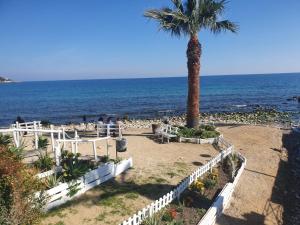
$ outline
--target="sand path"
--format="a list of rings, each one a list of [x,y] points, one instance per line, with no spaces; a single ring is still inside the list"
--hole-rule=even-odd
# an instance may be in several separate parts
[[[235,149],[243,154],[247,159],[247,165],[234,193],[229,207],[216,223],[219,225],[241,225],[282,224],[282,209],[281,205],[277,204],[274,195],[274,185],[279,165],[281,155],[280,151],[282,144],[282,133],[279,129],[253,126],[237,126],[233,127],[224,127],[220,129],[224,136],[224,137],[235,145]]]

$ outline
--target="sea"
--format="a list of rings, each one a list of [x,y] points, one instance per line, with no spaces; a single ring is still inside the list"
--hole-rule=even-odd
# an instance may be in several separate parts
[[[21,82],[0,84],[0,126],[4,127],[10,125],[19,115],[27,121],[40,120],[46,120],[57,124],[61,123],[82,122],[84,115],[88,121],[95,121],[102,114],[113,114],[119,117],[127,117],[133,119],[155,118],[166,112],[175,115],[185,113],[187,94],[187,77],[173,77],[169,78],[114,79],[84,80],[50,81]],[[200,80],[200,111],[213,113],[220,112],[249,112],[259,107],[271,108],[285,112],[291,112],[295,119],[300,119],[300,103],[290,98],[294,96],[300,96],[300,72],[291,74],[268,74],[246,75],[202,76]]]

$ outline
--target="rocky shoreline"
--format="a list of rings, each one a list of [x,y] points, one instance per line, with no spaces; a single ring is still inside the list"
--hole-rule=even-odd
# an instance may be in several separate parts
[[[210,123],[218,125],[225,124],[237,124],[260,125],[269,125],[287,127],[285,126],[290,126],[292,122],[290,114],[285,112],[279,112],[275,110],[256,110],[252,112],[243,112],[221,113],[202,113],[200,117],[200,122],[205,124]],[[152,123],[160,123],[163,121],[160,119],[150,119],[148,120],[125,120],[124,124],[126,128],[150,128]],[[172,125],[183,126],[186,124],[186,115],[182,114],[184,115],[178,116],[170,117],[168,122]]]
[[[253,125],[263,125],[281,127],[290,127],[292,123],[290,114],[285,112],[279,112],[275,110],[256,110],[252,112],[243,112],[221,113],[202,113],[200,119],[202,124],[207,124],[224,125],[228,124]],[[152,124],[156,124],[161,123],[163,119],[134,119],[136,120],[123,119],[124,128],[138,128],[142,129],[151,128]],[[179,126],[184,126],[186,123],[186,115],[184,114],[182,115],[169,117],[169,124]],[[71,124],[67,125],[68,128],[73,129],[86,130],[90,130],[94,129],[95,123],[89,123],[86,125],[83,123],[79,124]]]

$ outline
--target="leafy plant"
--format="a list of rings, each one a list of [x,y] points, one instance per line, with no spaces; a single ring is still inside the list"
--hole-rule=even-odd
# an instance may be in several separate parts
[[[211,125],[202,125],[198,128],[194,128],[180,127],[178,131],[178,135],[183,137],[190,138],[199,138],[203,139],[219,137],[218,136],[221,134],[217,131],[216,131],[215,127]]]
[[[205,124],[201,125],[200,126],[199,128],[203,130],[210,131],[215,131],[216,130],[215,126],[211,125],[203,125]]]
[[[122,161],[122,158],[120,157],[116,157],[116,159],[109,159],[109,161],[111,161],[115,163],[116,164],[117,164]]]
[[[107,163],[109,160],[109,156],[107,155],[105,155],[100,158],[100,162]]]
[[[198,208],[197,211],[198,215],[202,218],[205,214],[207,210],[203,208]]]
[[[175,209],[169,209],[165,210],[162,216],[162,221],[169,222],[174,221],[172,220],[176,217],[177,213]]]
[[[153,215],[153,216],[146,218],[142,223],[142,225],[162,225],[161,219],[159,215]]]
[[[167,223],[167,225],[184,225],[184,221],[182,220],[177,220],[179,221],[174,220],[172,221]]]
[[[8,147],[8,146],[12,144],[12,137],[9,135],[3,135],[1,132],[0,137],[0,146]]]
[[[54,163],[54,160],[47,154],[47,150],[44,154],[42,150],[39,150],[38,153],[39,153],[38,158],[39,159],[34,162],[34,166],[42,171],[44,171],[51,170]]]
[[[203,194],[205,189],[205,185],[204,182],[199,179],[197,179],[197,180],[193,182],[190,186],[190,189],[194,191],[199,192],[201,194]]]
[[[62,154],[62,163],[64,171],[63,174],[65,180],[68,181],[76,179],[84,175],[89,169],[89,165],[85,162],[81,160],[79,160],[80,155],[79,153],[75,154],[71,153],[67,151],[63,151]]]
[[[217,184],[217,180],[211,179],[212,178],[207,178],[203,180],[204,184],[204,187],[207,189],[213,189]]]
[[[62,176],[59,175],[55,173],[54,174],[49,176],[44,179],[44,183],[48,190],[49,189],[50,189],[58,185],[62,180]]]
[[[38,149],[46,149],[49,144],[49,142],[47,138],[42,136],[41,135],[38,139]],[[35,144],[35,142],[33,139],[33,144]]]
[[[8,148],[9,151],[17,157],[15,158],[19,158],[17,159],[21,160],[23,159],[23,155],[25,147],[22,143],[20,147],[18,147],[12,146]]]
[[[240,166],[240,160],[237,154],[233,153],[229,155],[225,158],[223,165],[223,168],[226,173],[230,175],[231,180],[234,180],[237,171]]]
[[[68,184],[69,186],[69,190],[67,194],[67,196],[72,197],[81,189],[79,187],[80,183],[75,182],[77,181],[72,181]]]

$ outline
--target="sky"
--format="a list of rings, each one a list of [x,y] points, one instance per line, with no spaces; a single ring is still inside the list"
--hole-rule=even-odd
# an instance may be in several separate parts
[[[100,0],[0,0],[0,76],[6,76],[18,81],[39,80],[99,79],[108,78],[160,77],[165,76],[186,76],[187,72],[186,63],[186,48],[189,37],[171,37],[169,33],[158,32],[158,24],[143,17],[144,11],[151,8],[158,8],[171,5],[171,0],[112,0],[108,1]],[[239,24],[240,28],[238,34],[224,33],[217,35],[212,34],[208,31],[200,31],[199,37],[203,50],[201,61],[201,75],[218,75],[299,72],[300,68],[300,12],[300,0],[231,0],[227,5],[226,13],[222,15],[222,19],[229,19]]]

